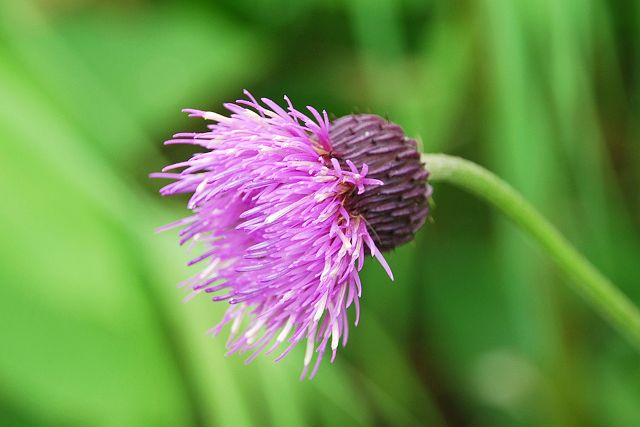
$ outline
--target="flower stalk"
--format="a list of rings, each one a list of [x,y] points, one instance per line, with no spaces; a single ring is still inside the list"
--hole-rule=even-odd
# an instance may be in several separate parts
[[[424,154],[422,158],[430,172],[430,182],[443,182],[454,185],[471,193],[491,204],[537,241],[556,264],[570,278],[569,282],[591,307],[601,314],[603,318],[623,335],[640,351],[640,311],[612,282],[601,273],[583,256],[529,203],[515,190],[508,184],[489,171],[474,163],[458,157],[441,154]]]

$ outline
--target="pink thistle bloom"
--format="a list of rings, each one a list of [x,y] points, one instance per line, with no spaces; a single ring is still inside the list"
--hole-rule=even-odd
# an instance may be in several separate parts
[[[276,361],[283,359],[301,339],[307,342],[301,379],[306,377],[315,352],[316,356],[311,378],[315,375],[329,346],[333,363],[339,344],[346,345],[349,331],[348,307],[354,306],[356,326],[359,319],[359,300],[362,290],[358,274],[368,252],[378,260],[392,280],[392,273],[376,243],[386,250],[411,239],[426,218],[429,187],[425,185],[427,174],[419,160],[415,141],[405,138],[400,128],[376,116],[347,116],[331,124],[326,113],[307,106],[310,115],[296,110],[286,96],[286,110],[267,98],[261,104],[246,91],[247,99],[224,105],[232,114],[228,117],[216,113],[187,109],[190,116],[213,121],[204,133],[178,133],[165,144],[192,144],[206,149],[186,161],[169,166],[151,176],[174,180],[160,191],[162,195],[191,193],[188,207],[194,214],[161,229],[181,226],[181,243],[201,243],[205,250],[188,265],[203,264],[202,270],[182,284],[191,290],[189,297],[202,292],[212,294],[212,301],[227,300],[230,306],[221,322],[209,331],[216,336],[229,323],[228,354],[250,352],[247,363],[263,352],[268,354],[280,348]],[[381,160],[372,174],[376,160]]]

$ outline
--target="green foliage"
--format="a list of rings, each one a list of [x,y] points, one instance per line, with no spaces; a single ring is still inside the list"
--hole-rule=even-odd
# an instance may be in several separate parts
[[[159,183],[146,179],[147,174],[189,153],[160,145],[173,132],[197,127],[178,112],[185,107],[220,110],[222,102],[239,97],[243,88],[277,99],[287,93],[297,105],[313,104],[339,115],[359,110],[384,114],[421,139],[424,151],[448,151],[487,165],[521,191],[636,302],[640,301],[640,275],[636,264],[640,248],[640,106],[640,8],[634,2],[505,0],[451,2],[441,1],[174,1],[4,0],[0,4],[0,426],[332,426],[337,425],[640,426],[640,373],[637,353],[558,283],[563,279],[540,251],[485,206],[454,189],[436,187],[434,217],[414,242],[388,256],[397,278],[392,284],[374,263],[365,266],[362,320],[334,365],[324,364],[313,381],[297,381],[302,358],[300,348],[276,366],[264,357],[245,367],[241,356],[224,358],[224,337],[212,339],[204,333],[218,321],[225,307],[202,298],[181,305],[182,292],[174,285],[190,273],[183,266],[187,258],[172,233],[154,234],[153,229],[185,214],[183,206],[158,197]]]

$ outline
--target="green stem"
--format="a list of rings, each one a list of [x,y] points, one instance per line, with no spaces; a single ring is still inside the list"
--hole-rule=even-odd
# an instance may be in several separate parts
[[[615,328],[629,339],[632,344],[640,351],[640,311],[611,281],[604,276],[588,261],[530,204],[508,184],[489,171],[474,163],[457,157],[440,154],[425,154],[422,158],[431,174],[430,182],[444,182],[455,185],[466,190],[491,204],[503,213],[541,245],[565,274],[569,277],[574,289]]]

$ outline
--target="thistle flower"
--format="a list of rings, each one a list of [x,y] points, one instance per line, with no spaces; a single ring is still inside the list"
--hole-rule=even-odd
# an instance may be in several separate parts
[[[191,193],[188,207],[194,214],[162,228],[182,227],[180,243],[201,243],[205,250],[188,265],[204,263],[202,270],[182,284],[191,290],[189,297],[202,292],[213,294],[212,301],[228,301],[229,307],[221,322],[209,331],[216,336],[229,323],[231,331],[227,344],[228,354],[251,352],[247,363],[263,352],[268,354],[284,346],[276,360],[282,359],[300,340],[307,340],[301,379],[306,377],[315,351],[317,355],[311,378],[315,374],[329,345],[332,363],[339,344],[346,345],[349,331],[348,307],[354,306],[356,326],[359,319],[359,300],[362,288],[358,273],[363,267],[366,251],[374,256],[393,280],[393,275],[381,252],[411,240],[427,216],[429,188],[426,184],[427,173],[420,161],[415,141],[405,137],[401,128],[375,115],[350,115],[330,123],[327,114],[308,107],[310,116],[296,110],[286,96],[287,110],[268,99],[262,99],[262,104],[246,91],[247,99],[224,105],[232,114],[228,117],[216,113],[187,109],[190,116],[214,121],[204,133],[178,133],[165,144],[192,144],[206,149],[186,161],[169,166],[151,176],[175,180],[160,190],[162,195]]]

